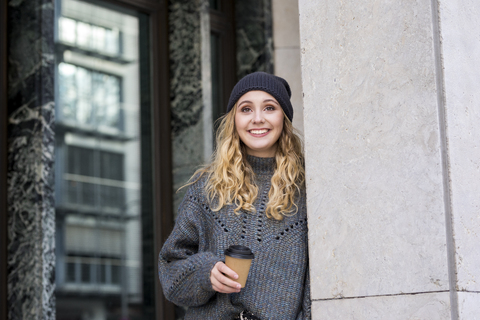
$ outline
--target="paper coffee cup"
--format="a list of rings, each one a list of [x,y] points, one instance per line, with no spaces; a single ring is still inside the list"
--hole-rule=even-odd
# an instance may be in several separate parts
[[[234,271],[236,272],[239,277],[238,279],[231,279],[241,284],[241,287],[244,288],[247,280],[248,275],[252,260],[254,257],[254,255],[249,248],[244,246],[238,245],[233,245],[225,250],[225,264]]]

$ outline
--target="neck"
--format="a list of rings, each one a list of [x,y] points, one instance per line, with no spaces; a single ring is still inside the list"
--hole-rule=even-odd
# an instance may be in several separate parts
[[[271,174],[275,171],[276,163],[275,158],[273,157],[259,157],[252,155],[248,154],[247,156],[247,160],[250,165],[252,168],[255,174],[259,175],[260,174]]]

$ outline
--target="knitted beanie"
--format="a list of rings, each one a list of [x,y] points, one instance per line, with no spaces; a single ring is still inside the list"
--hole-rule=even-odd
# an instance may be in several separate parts
[[[236,84],[231,93],[227,107],[227,113],[231,110],[241,96],[250,91],[259,90],[266,92],[273,96],[281,106],[285,114],[291,122],[293,118],[293,108],[291,102],[290,103],[291,91],[289,85],[286,80],[280,77],[263,72],[257,72],[246,75]]]

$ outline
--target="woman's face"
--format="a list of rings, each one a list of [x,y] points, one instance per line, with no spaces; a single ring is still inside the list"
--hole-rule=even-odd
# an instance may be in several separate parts
[[[249,91],[238,100],[236,108],[235,121],[235,128],[241,140],[246,146],[248,154],[259,157],[274,157],[276,152],[277,142],[283,129],[284,114],[280,105],[273,96],[263,91]]]

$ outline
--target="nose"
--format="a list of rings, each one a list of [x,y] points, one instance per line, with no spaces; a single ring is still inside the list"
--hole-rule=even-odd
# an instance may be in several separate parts
[[[264,123],[265,121],[265,120],[262,113],[260,112],[255,112],[253,117],[252,119],[252,123],[256,124],[259,123]]]

